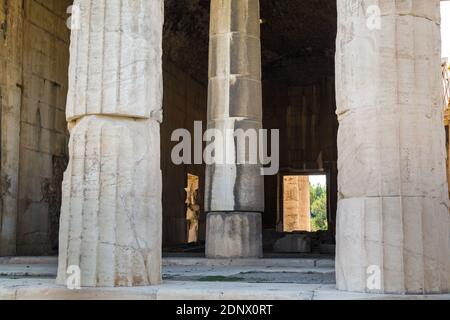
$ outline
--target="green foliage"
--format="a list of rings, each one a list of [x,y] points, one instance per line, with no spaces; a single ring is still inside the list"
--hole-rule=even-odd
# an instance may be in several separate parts
[[[311,185],[310,191],[311,201],[311,221],[312,231],[315,232],[322,230],[328,230],[327,213],[327,192],[326,187],[319,184],[315,185]]]

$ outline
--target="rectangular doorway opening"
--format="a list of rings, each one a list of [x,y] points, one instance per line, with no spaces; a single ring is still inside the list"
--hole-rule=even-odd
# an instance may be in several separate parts
[[[285,175],[283,178],[283,196],[282,200],[283,216],[283,232],[289,233],[296,232],[316,232],[328,230],[328,222],[329,204],[327,175]]]

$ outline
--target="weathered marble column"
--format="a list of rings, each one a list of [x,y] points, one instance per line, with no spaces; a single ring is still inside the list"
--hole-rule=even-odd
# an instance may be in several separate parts
[[[368,1],[338,0],[339,17],[336,60],[337,70],[337,100],[340,125],[338,141],[339,155],[339,197],[337,229],[337,283],[340,290],[394,293],[433,293],[450,292],[450,222],[445,161],[446,156],[440,73],[440,25],[439,0],[388,0]],[[373,15],[379,7],[381,15]]]
[[[261,58],[259,0],[211,0],[211,7],[208,118],[208,129],[217,129],[226,136],[226,130],[257,130],[262,128]],[[206,255],[211,258],[246,257],[262,257],[262,231],[261,214],[264,210],[264,181],[260,171],[261,165],[255,164],[234,162],[225,164],[216,163],[207,166],[206,179],[206,197],[205,206],[208,213],[207,224]],[[234,139],[226,139],[225,153],[235,159],[239,149]]]
[[[60,235],[58,283],[64,285],[67,278],[67,270],[71,265],[81,268],[81,286],[137,286],[161,283],[161,244],[162,220],[161,213],[160,128],[162,101],[162,44],[163,0],[76,0],[74,5],[79,6],[81,13],[80,30],[72,30],[67,117],[71,133],[70,146],[70,162],[64,177]]]

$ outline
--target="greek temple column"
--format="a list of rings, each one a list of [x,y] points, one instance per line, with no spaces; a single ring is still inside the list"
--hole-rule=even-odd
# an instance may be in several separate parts
[[[339,154],[339,196],[337,230],[337,284],[339,289],[364,292],[423,294],[450,292],[450,222],[448,188],[446,180],[446,164],[445,135],[443,123],[442,84],[440,77],[440,23],[439,0],[377,0],[338,0],[338,29],[336,63],[337,67],[337,112],[340,123],[338,142]]]
[[[60,233],[58,284],[65,285],[69,267],[79,267],[81,272],[81,285],[85,287],[139,286],[161,283],[161,192],[162,186],[160,166],[160,124],[162,113],[162,46],[163,0],[76,0],[74,4],[80,8],[80,28],[72,31],[70,53],[69,87],[67,109],[67,117],[71,134],[70,145],[70,162],[64,177]]]
[[[264,181],[260,171],[261,167],[257,161],[239,161],[237,155],[242,151],[249,156],[249,151],[227,132],[244,132],[258,136],[258,130],[262,128],[261,56],[260,33],[259,0],[211,0],[211,7],[209,77],[208,129],[216,129],[224,135],[223,152],[216,151],[216,156],[227,154],[221,160],[233,158],[233,161],[218,161],[207,166],[205,208],[208,213],[207,222],[206,255],[211,258],[250,257],[262,257],[262,231],[261,214],[264,210]]]

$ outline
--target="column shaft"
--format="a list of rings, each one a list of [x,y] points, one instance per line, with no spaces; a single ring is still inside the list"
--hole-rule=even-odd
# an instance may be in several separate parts
[[[440,25],[439,0],[393,0],[363,1],[338,0],[339,17],[336,62],[338,116],[340,123],[338,140],[339,158],[339,198],[337,224],[337,283],[340,290],[394,293],[437,293],[450,291],[450,225],[448,189],[446,178],[446,157],[440,73]],[[380,15],[372,16],[371,4],[380,10]]]
[[[285,232],[306,231],[311,232],[311,225],[310,184],[308,176],[291,176],[289,177],[284,177],[284,188],[283,203],[284,219],[283,223]]]
[[[67,118],[70,123],[70,162],[64,177],[60,233],[58,283],[64,285],[67,278],[67,270],[71,265],[81,268],[81,286],[137,286],[161,283],[161,244],[162,220],[161,197],[162,183],[160,165],[160,121],[162,105],[162,46],[163,0],[76,0],[74,5],[79,6],[81,14],[80,30],[72,30]]]
[[[19,175],[20,131],[20,123],[22,103],[23,73],[23,14],[22,1],[11,1],[0,3],[0,22],[3,26],[0,32],[0,114],[1,162],[0,167],[1,175],[0,224],[0,256],[14,256],[17,252],[17,229],[18,209]]]
[[[261,167],[259,163],[242,163],[237,161],[237,155],[245,146],[237,144],[235,139],[226,132],[244,132],[258,136],[258,130],[262,128],[261,58],[259,4],[259,0],[211,0],[211,7],[208,118],[208,129],[218,129],[226,138],[224,152],[235,159],[234,163],[217,163],[207,166],[206,179],[206,194],[205,201],[206,211],[210,212],[207,225],[207,255],[211,257],[261,256],[261,214],[264,210],[264,181],[260,171]],[[248,155],[248,148],[243,152]]]

